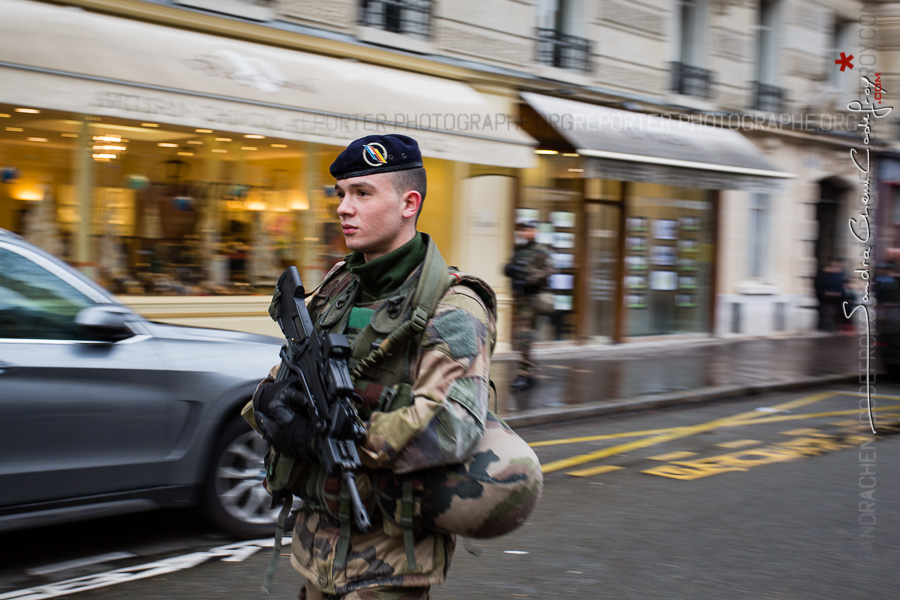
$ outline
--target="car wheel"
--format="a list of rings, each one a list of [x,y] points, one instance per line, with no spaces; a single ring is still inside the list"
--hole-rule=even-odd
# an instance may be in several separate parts
[[[205,508],[207,516],[215,526],[232,535],[242,538],[265,537],[273,534],[279,508],[271,509],[271,497],[263,486],[265,469],[263,461],[268,445],[242,418],[238,417],[226,423],[215,445],[207,478],[205,494]]]

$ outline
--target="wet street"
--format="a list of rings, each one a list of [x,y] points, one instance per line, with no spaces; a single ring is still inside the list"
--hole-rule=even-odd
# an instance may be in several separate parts
[[[701,389],[743,387],[840,375],[855,376],[859,370],[860,338],[853,336],[831,336],[813,335],[788,339],[767,339],[734,341],[706,340],[686,344],[649,346],[628,344],[571,350],[567,353],[553,351],[552,347],[538,351],[539,386],[523,392],[509,393],[508,386],[515,376],[515,360],[511,354],[495,361],[492,372],[499,391],[498,413],[505,417],[543,409],[605,403]]]
[[[520,433],[535,447],[545,469],[545,496],[528,523],[510,535],[492,540],[460,541],[448,583],[432,591],[435,600],[468,600],[472,598],[581,598],[694,600],[759,599],[797,600],[878,599],[896,598],[895,579],[888,568],[899,561],[900,485],[895,466],[900,463],[900,385],[880,386],[872,409],[880,435],[869,435],[867,405],[854,386],[833,386],[763,395],[698,406],[644,412],[521,429]],[[4,558],[0,579],[0,600],[52,598],[154,600],[172,598],[295,598],[299,581],[283,555],[270,597],[258,589],[270,556],[269,540],[234,542],[207,530],[192,514],[175,511],[0,535]]]

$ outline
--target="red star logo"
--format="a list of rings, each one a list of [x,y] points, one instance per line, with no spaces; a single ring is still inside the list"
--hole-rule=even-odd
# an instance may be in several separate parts
[[[840,59],[834,61],[836,65],[840,65],[840,71],[843,72],[847,66],[853,70],[854,66],[851,61],[854,57],[852,54],[848,57],[844,52],[840,52]]]

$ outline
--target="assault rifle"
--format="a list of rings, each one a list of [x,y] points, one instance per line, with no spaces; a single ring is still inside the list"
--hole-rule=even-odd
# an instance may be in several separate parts
[[[304,301],[304,290],[298,270],[293,265],[284,271],[277,282],[276,289],[281,294],[277,300],[277,314],[273,316],[284,334],[288,343],[280,351],[282,362],[275,381],[292,376],[297,378],[305,394],[301,406],[292,407],[300,414],[308,415],[316,432],[318,450],[323,466],[329,475],[339,473],[350,496],[355,523],[361,531],[368,531],[371,526],[370,518],[359,496],[355,475],[361,465],[356,445],[366,437],[365,429],[358,420],[351,400],[355,395],[348,364],[351,350],[346,336],[335,334],[319,335],[313,327],[312,320]]]

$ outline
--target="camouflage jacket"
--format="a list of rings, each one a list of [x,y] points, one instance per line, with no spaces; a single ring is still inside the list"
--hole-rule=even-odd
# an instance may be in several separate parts
[[[484,285],[491,297],[488,303],[469,285],[450,285],[427,322],[421,339],[414,337],[392,352],[388,359],[360,369],[360,359],[366,355],[373,339],[377,344],[411,314],[412,301],[423,268],[416,268],[391,295],[363,304],[360,300],[360,278],[341,263],[329,273],[322,288],[307,303],[317,331],[347,334],[355,351],[350,367],[361,402],[357,411],[366,424],[368,438],[358,447],[364,467],[357,475],[357,484],[375,526],[369,533],[350,531],[349,552],[341,557],[341,527],[334,516],[342,483],[337,477],[325,477],[319,464],[301,464],[295,478],[294,492],[306,501],[293,531],[292,566],[325,593],[342,595],[359,588],[382,586],[426,586],[440,583],[445,577],[455,545],[454,536],[427,530],[418,520],[412,528],[414,552],[397,521],[380,513],[376,497],[383,486],[397,483],[396,476],[420,473],[439,466],[456,464],[469,457],[484,431],[488,405],[491,355],[496,336],[495,309],[490,288]],[[423,234],[427,252],[438,252],[436,246]]]
[[[519,245],[505,268],[505,274],[512,279],[512,287],[514,295],[519,296],[533,295],[546,289],[548,277],[553,273],[552,259],[549,252],[541,245],[533,241],[526,244]]]

